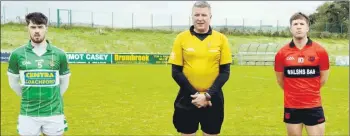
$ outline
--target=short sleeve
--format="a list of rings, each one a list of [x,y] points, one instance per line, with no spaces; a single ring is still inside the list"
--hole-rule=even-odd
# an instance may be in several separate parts
[[[181,35],[178,35],[175,40],[173,44],[172,51],[169,58],[169,63],[181,66],[183,66],[183,56],[182,49],[181,40],[182,40],[180,36]]]
[[[330,66],[329,61],[329,57],[327,52],[324,48],[320,48],[318,51],[319,59],[319,63],[320,69],[321,71],[326,70],[328,70]]]
[[[12,52],[9,58],[8,72],[12,74],[18,75],[19,73],[19,67],[17,54],[14,52]]]
[[[61,76],[64,75],[70,74],[70,71],[67,57],[66,53],[62,53],[61,55],[60,53],[60,66],[59,73]]]
[[[223,36],[223,43],[221,49],[220,65],[231,63],[232,63],[232,55],[229,44],[227,37],[224,34]]]
[[[282,50],[281,50],[277,52],[275,56],[275,60],[274,67],[275,72],[282,72],[284,71],[284,67],[283,63],[284,65],[283,61],[284,63],[284,58],[282,52],[283,54]]]

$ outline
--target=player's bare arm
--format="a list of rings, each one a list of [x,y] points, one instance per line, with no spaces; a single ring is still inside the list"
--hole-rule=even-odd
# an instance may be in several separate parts
[[[71,73],[70,75],[70,73],[62,72],[61,71],[60,80],[60,93],[62,97],[64,93],[65,93],[69,86],[70,78]],[[61,55],[61,69],[66,69],[70,66],[68,66],[68,61],[67,56],[65,53]]]
[[[281,88],[283,91],[284,87],[284,65],[283,60],[284,62],[284,56],[280,50],[276,55],[275,58],[275,62],[274,66],[276,78],[278,84]]]
[[[22,92],[22,86],[20,84],[19,67],[17,63],[17,54],[12,52],[9,58],[9,66],[10,70],[9,68],[7,73],[8,77],[8,80],[10,88],[19,96],[21,96]]]
[[[21,96],[22,91],[22,87],[19,82],[20,81],[19,77],[14,76],[10,75],[9,74],[8,79],[10,87],[14,92],[15,90],[15,93],[19,96]]]
[[[320,79],[321,87],[325,84],[328,79],[329,75],[329,70],[322,70],[324,71],[320,71]]]
[[[283,80],[284,74],[283,72],[275,72],[276,76],[277,82],[281,88],[282,89],[284,89],[283,85],[284,87],[283,83],[284,84]]]
[[[62,97],[63,95],[67,90],[69,86],[70,79],[70,75],[63,75],[65,76],[60,76],[60,93]]]
[[[318,52],[320,59],[320,64],[319,62],[320,68],[320,84],[321,88],[327,81],[329,76],[329,56],[327,52],[324,48],[320,48],[318,51]]]

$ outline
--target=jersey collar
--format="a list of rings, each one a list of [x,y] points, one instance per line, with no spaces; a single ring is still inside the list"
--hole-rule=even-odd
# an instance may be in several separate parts
[[[199,33],[196,33],[194,30],[194,26],[193,24],[190,28],[190,31],[192,35],[199,35]],[[211,35],[212,33],[212,29],[210,25],[209,28],[208,32],[203,34],[204,35]]]
[[[307,46],[311,46],[312,45],[312,41],[308,36],[307,38],[308,40],[306,44]],[[295,42],[294,44],[293,38],[289,45],[291,49],[292,48],[295,47]]]
[[[34,48],[31,43],[31,41],[30,39],[26,47],[27,49],[32,50]],[[49,41],[47,40],[46,39],[47,44],[47,48],[45,48],[49,51],[53,50],[52,49],[52,48]]]

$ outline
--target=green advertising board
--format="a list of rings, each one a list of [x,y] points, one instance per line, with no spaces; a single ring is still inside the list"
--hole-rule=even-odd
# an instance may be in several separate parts
[[[82,64],[112,64],[113,62],[112,54],[94,53],[67,53],[67,56],[69,63]]]
[[[114,54],[114,63],[119,64],[166,64],[169,57],[169,55],[167,54]]]
[[[67,57],[69,61],[69,63],[78,64],[167,64],[169,56],[171,56],[168,54],[152,54],[138,53],[136,54],[126,53],[110,54],[98,53],[67,53]]]

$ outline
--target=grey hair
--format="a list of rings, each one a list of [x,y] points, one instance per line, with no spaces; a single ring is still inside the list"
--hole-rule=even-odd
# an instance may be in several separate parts
[[[199,8],[209,8],[207,9],[211,10],[211,8],[210,4],[206,1],[198,1],[194,3],[193,8],[196,8],[194,7]]]

